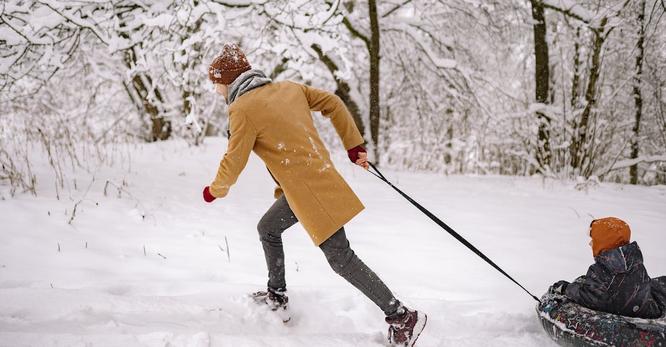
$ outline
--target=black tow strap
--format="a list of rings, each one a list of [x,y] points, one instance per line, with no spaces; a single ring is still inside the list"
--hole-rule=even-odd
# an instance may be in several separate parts
[[[505,276],[517,285],[535,300],[540,303],[539,299],[508,274],[478,249],[463,237],[441,220],[405,193],[388,181],[380,171],[372,163],[368,162],[369,164],[376,173],[369,171],[369,172],[389,185],[422,212],[457,240]]]

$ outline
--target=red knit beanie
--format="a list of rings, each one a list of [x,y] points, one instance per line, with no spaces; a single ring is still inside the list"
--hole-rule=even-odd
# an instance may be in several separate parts
[[[221,52],[213,61],[210,66],[208,71],[210,80],[214,83],[229,85],[242,73],[251,69],[251,66],[246,57],[238,45],[234,43],[225,43]]]

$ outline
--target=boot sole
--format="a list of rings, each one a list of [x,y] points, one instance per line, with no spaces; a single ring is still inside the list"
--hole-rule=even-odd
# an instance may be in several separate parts
[[[423,313],[417,311],[417,321],[414,327],[413,333],[413,337],[407,345],[409,347],[413,347],[426,325],[427,321],[427,315]]]

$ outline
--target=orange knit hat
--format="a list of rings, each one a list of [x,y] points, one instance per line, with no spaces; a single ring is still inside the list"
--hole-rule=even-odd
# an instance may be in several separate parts
[[[593,256],[598,256],[601,252],[622,246],[627,244],[630,242],[631,232],[629,225],[625,222],[615,217],[608,217],[594,220],[590,223],[590,236],[592,239]]]

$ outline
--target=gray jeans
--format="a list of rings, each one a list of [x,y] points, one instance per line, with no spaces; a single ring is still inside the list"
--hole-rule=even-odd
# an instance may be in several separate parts
[[[358,289],[384,311],[387,316],[394,314],[401,305],[388,288],[374,272],[358,258],[352,249],[346,237],[344,228],[342,228],[319,246],[334,271]],[[283,194],[269,209],[261,219],[257,227],[265,255],[268,271],[268,287],[275,289],[286,288],[285,275],[284,254],[281,233],[298,222]]]

